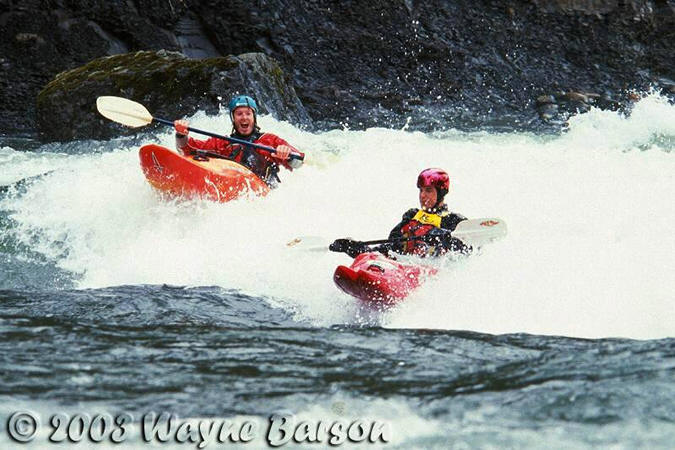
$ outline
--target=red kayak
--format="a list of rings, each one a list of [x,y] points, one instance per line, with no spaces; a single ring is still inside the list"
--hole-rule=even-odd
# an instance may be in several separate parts
[[[202,198],[220,202],[227,202],[248,194],[263,196],[269,192],[269,188],[266,183],[247,168],[242,165],[230,160],[200,156],[187,157],[167,148],[158,145],[150,144],[141,147],[139,154],[141,167],[149,183],[156,189],[172,197]]]
[[[358,255],[349,267],[340,265],[335,271],[333,278],[337,286],[345,292],[371,305],[390,306],[403,299],[427,279],[437,273],[437,268],[427,265],[412,263],[403,263],[386,257],[379,253],[368,252]],[[476,249],[506,236],[507,230],[505,222],[498,218],[477,218],[465,220],[459,223],[453,232],[453,236]]]
[[[415,289],[429,276],[436,274],[437,269],[429,266],[414,264],[404,264],[386,257],[380,253],[369,252],[358,255],[349,267],[341,265],[336,268],[333,279],[337,286],[344,292],[372,305],[392,306],[407,296]]]

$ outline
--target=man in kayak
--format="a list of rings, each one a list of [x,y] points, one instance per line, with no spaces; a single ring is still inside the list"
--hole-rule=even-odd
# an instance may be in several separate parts
[[[274,148],[277,152],[271,153],[238,143],[233,143],[214,137],[204,140],[198,140],[188,136],[189,123],[185,120],[178,120],[173,124],[176,131],[176,148],[186,155],[191,154],[191,149],[207,150],[220,154],[249,168],[269,185],[274,188],[280,181],[278,175],[280,165],[290,170],[300,167],[304,161],[297,159],[289,159],[291,153],[305,157],[303,153],[291,146],[283,139],[271,133],[262,133],[256,122],[258,110],[257,105],[253,98],[243,95],[234,97],[228,105],[233,128],[231,137],[241,140]]]
[[[379,251],[385,253],[392,251],[403,254],[412,254],[420,256],[438,256],[448,252],[457,252],[468,253],[472,248],[456,238],[452,237],[452,233],[461,221],[466,220],[464,216],[456,213],[450,212],[444,200],[445,195],[449,192],[449,176],[444,170],[436,168],[430,168],[422,171],[419,175],[417,181],[419,192],[420,208],[413,208],[404,213],[402,221],[393,228],[389,235],[388,242],[370,249],[366,244],[348,239],[339,239],[333,242],[329,248],[333,251],[344,252],[354,257],[361,253],[372,251]]]

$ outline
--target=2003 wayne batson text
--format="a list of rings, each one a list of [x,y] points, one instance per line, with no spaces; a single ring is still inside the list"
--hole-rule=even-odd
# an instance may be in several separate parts
[[[195,444],[200,450],[212,443],[247,443],[261,437],[260,431],[265,427],[255,419],[239,421],[215,418],[193,419],[181,419],[174,414],[149,412],[141,416],[140,421],[135,421],[133,415],[125,413],[115,415],[105,414],[90,415],[81,413],[70,415],[62,413],[50,415],[46,429],[41,431],[41,421],[39,415],[30,411],[16,411],[7,419],[7,435],[16,442],[26,443],[45,433],[48,442],[55,443],[68,442],[75,443],[83,441],[94,443],[104,442],[121,443],[130,440],[148,443],[160,443]],[[270,416],[264,437],[270,446],[279,447],[291,442],[300,443],[326,443],[332,446],[338,446],[348,441],[352,443],[371,442],[389,443],[391,439],[391,430],[388,423],[379,421],[355,420],[349,422],[340,420],[326,421],[297,421],[293,413],[278,413]]]

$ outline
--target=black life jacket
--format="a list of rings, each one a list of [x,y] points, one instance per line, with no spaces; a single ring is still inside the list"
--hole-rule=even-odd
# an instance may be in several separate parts
[[[435,213],[428,212],[420,208],[409,222],[402,227],[401,230],[403,237],[410,240],[404,243],[403,248],[404,252],[419,255],[435,255],[440,250],[420,239],[413,239],[425,235],[435,228],[440,228],[443,217],[447,217],[450,213],[447,209],[439,211]]]
[[[264,181],[271,187],[276,187],[280,180],[278,176],[279,168],[277,164],[269,161],[258,152],[255,148],[244,144],[231,143],[232,150],[229,158],[247,167]],[[253,143],[259,139],[264,134],[258,130],[247,136],[243,136],[235,132],[231,134],[231,137],[241,140]]]

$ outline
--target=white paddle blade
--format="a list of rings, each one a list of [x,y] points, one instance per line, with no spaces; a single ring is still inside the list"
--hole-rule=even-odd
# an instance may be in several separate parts
[[[318,236],[300,236],[302,237],[297,237],[287,243],[286,246],[293,249],[306,251],[327,252],[328,250],[328,244],[325,239]]]
[[[498,218],[480,218],[478,219],[471,219],[460,222],[452,233],[452,236],[457,238],[466,244],[476,247],[480,247],[485,244],[505,237],[507,233],[507,228],[505,222]]]
[[[111,96],[101,96],[97,98],[97,108],[100,114],[109,119],[118,123],[134,128],[150,124],[154,120],[152,116],[144,106],[134,101],[119,97]]]

